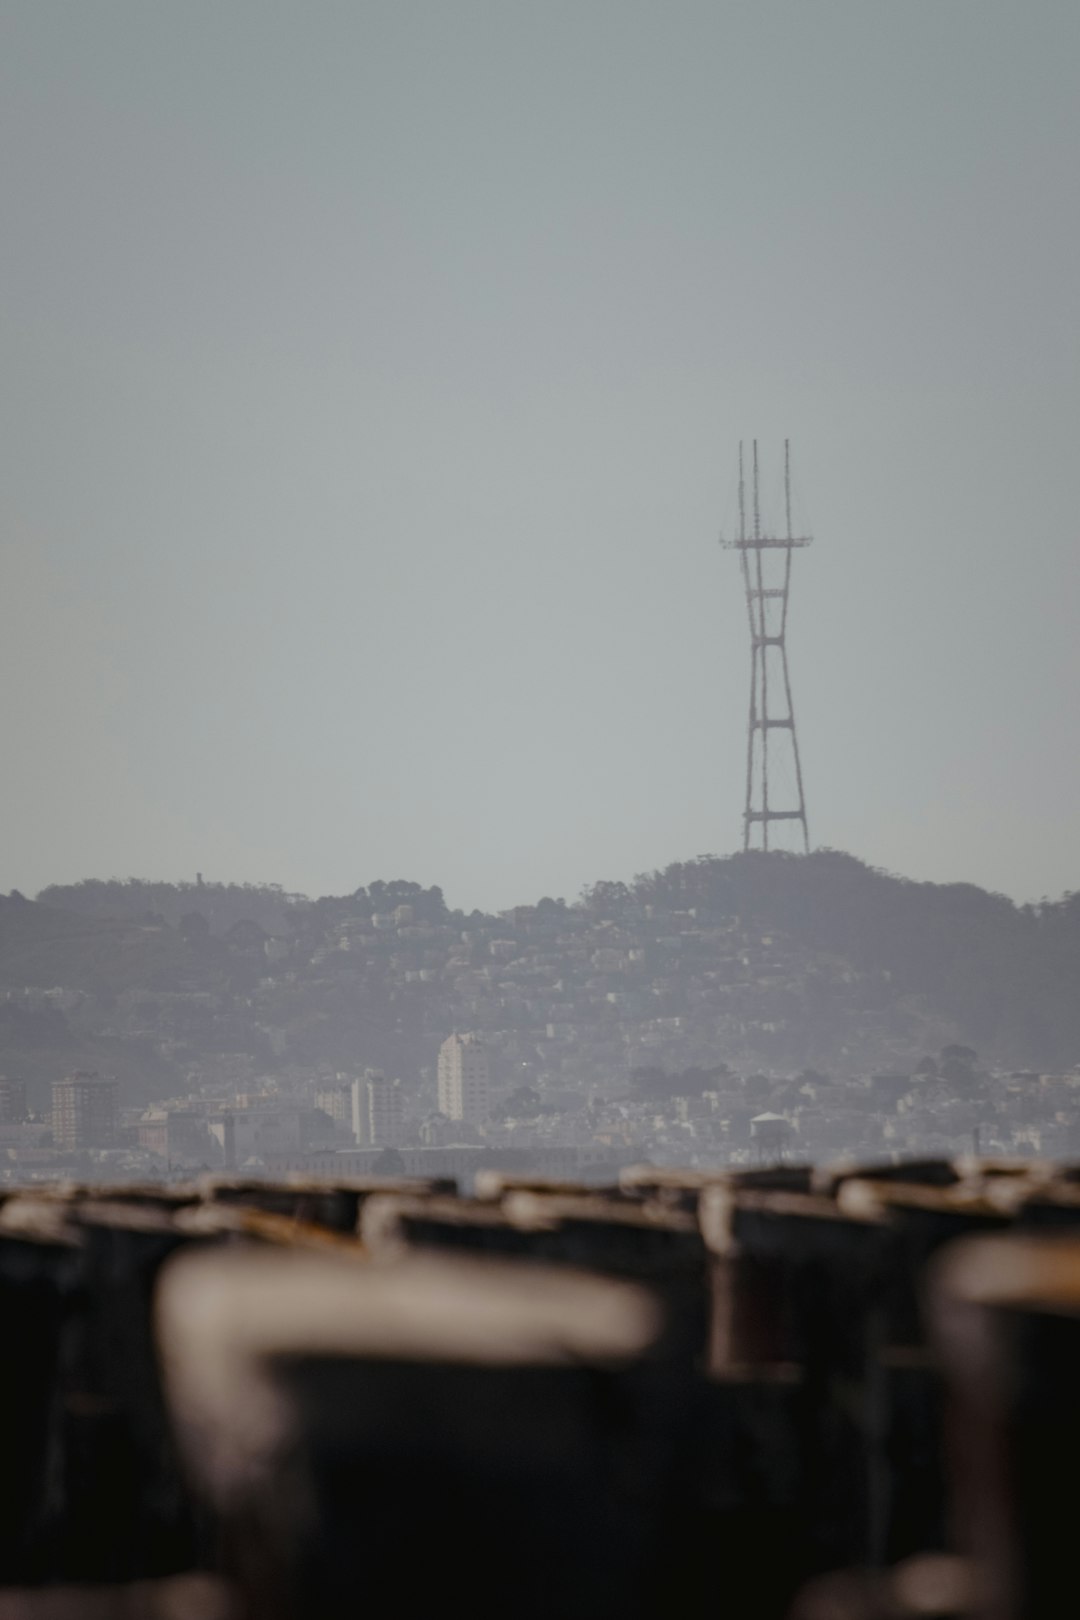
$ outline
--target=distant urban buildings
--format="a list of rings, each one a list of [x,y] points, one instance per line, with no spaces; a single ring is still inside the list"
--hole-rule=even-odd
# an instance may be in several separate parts
[[[232,1081],[207,1082],[150,1106],[117,1108],[117,1082],[80,1071],[54,1083],[52,1109],[26,1110],[20,1081],[0,1080],[0,1174],[2,1184],[70,1177],[85,1181],[190,1175],[208,1169],[256,1177],[271,1172],[471,1176],[480,1164],[545,1175],[603,1176],[619,1165],[640,1162],[705,1170],[789,1161],[827,1163],[839,1157],[1025,1153],[1063,1160],[1080,1150],[1080,1065],[1062,1072],[992,1070],[982,1065],[973,1049],[954,1043],[921,1057],[913,1073],[898,1069],[832,1075],[807,1068],[794,1073],[718,1064],[671,1071],[658,1064],[633,1065],[617,1087],[588,1093],[552,1084],[550,1075],[508,1086],[490,1032],[450,1035],[427,1050],[437,1063],[401,1080],[370,1068],[348,1083],[332,1070],[259,1075],[239,1070]],[[338,1109],[337,1121],[312,1102],[316,1097]],[[350,1122],[340,1122],[345,1098]]]
[[[207,1123],[210,1137],[216,1145],[215,1156],[220,1155],[220,1163],[227,1169],[242,1168],[250,1162],[263,1161],[267,1155],[295,1152],[306,1147],[303,1112],[296,1106],[285,1105],[254,1095],[238,1094],[236,1106],[209,1115]]]
[[[384,1147],[398,1145],[401,1141],[404,1116],[400,1080],[389,1081],[381,1071],[369,1069],[352,1082],[352,1125],[355,1142],[360,1146]]]
[[[371,1076],[368,1083],[368,1114],[369,1138],[371,1146],[390,1146],[399,1144],[402,1135],[403,1111],[400,1080],[388,1080],[382,1073]]]
[[[570,1154],[580,1175],[618,1160],[709,1169],[772,1161],[970,1152],[1072,1157],[1080,1152],[1080,1063],[1038,1058],[1015,1070],[958,1043],[958,1021],[939,998],[909,991],[918,939],[936,940],[931,923],[896,929],[891,884],[838,855],[768,863],[754,858],[686,864],[627,885],[599,884],[571,906],[550,900],[493,915],[449,913],[436,894],[397,904],[397,893],[358,894],[311,907],[244,894],[209,926],[238,971],[234,987],[182,977],[190,946],[156,988],[128,985],[107,1006],[83,999],[74,957],[71,983],[34,987],[0,981],[0,1008],[11,1028],[3,1060],[13,1078],[0,1081],[0,1186],[66,1176],[82,1181],[195,1174],[208,1169],[252,1175],[324,1162],[371,1166],[449,1164],[454,1155],[554,1175]],[[833,903],[874,919],[867,944],[846,957],[805,936],[816,906],[827,916]],[[127,1046],[114,1117],[110,1086],[70,1074],[96,1065],[86,1041]],[[785,903],[799,926],[768,926],[757,916],[773,875],[797,888]],[[279,971],[258,940],[288,937],[288,969]],[[1069,1029],[1059,1024],[1046,1038],[1071,1052]],[[956,946],[956,973],[982,973]],[[896,935],[899,966],[877,967]],[[177,895],[177,924],[181,931],[192,903]],[[237,926],[234,913],[249,908],[259,927]],[[65,1072],[56,1094],[55,1135],[48,1092]],[[1021,1051],[1017,1029],[1002,1044]]]
[[[337,1125],[350,1132],[353,1127],[352,1104],[352,1084],[347,1077],[339,1074],[333,1084],[321,1086],[315,1091],[315,1107],[321,1110]]]
[[[437,1080],[439,1110],[450,1119],[478,1124],[486,1120],[490,1109],[490,1065],[488,1053],[479,1035],[474,1033],[459,1034],[455,1033],[444,1040],[439,1050]]]
[[[76,1152],[91,1148],[107,1148],[115,1145],[118,1131],[117,1083],[94,1072],[77,1071],[64,1079],[54,1082],[52,1088],[52,1126],[55,1145],[62,1151]]]
[[[27,1097],[25,1081],[0,1075],[0,1124],[19,1124],[27,1117]]]
[[[146,1109],[140,1117],[136,1129],[139,1148],[163,1160],[169,1165],[208,1166],[212,1159],[211,1140],[204,1111],[193,1105],[182,1107],[168,1106]]]

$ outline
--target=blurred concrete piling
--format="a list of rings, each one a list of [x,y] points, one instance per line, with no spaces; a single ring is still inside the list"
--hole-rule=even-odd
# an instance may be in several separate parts
[[[934,1270],[931,1313],[949,1392],[948,1430],[954,1537],[982,1577],[973,1613],[981,1620],[1048,1620],[1069,1611],[1076,1600],[1075,1545],[1077,1501],[1073,1482],[1080,1445],[1080,1397],[1076,1385],[1080,1360],[1080,1237],[1057,1232],[1043,1236],[1016,1235],[968,1240],[943,1254]]]
[[[332,1256],[232,1250],[188,1258],[171,1269],[157,1304],[168,1388],[192,1474],[214,1503],[224,1526],[227,1565],[261,1617],[352,1616],[363,1593],[382,1595],[379,1608],[417,1615],[445,1605],[478,1616],[643,1615],[678,1572],[669,1543],[677,1528],[666,1513],[680,1459],[677,1372],[667,1359],[663,1310],[643,1289],[569,1271],[454,1255],[411,1257],[389,1267]]]

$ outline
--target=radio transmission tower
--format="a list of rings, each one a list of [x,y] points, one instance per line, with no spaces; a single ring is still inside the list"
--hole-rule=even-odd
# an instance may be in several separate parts
[[[744,818],[744,850],[770,848],[770,828],[774,823],[791,822],[801,825],[803,850],[809,852],[806,809],[786,647],[786,631],[793,550],[811,545],[811,537],[792,534],[789,441],[784,441],[785,535],[763,533],[760,513],[758,447],[755,439],[752,449],[752,529],[748,534],[743,445],[739,446],[739,538],[723,543],[725,548],[739,551],[751,634],[751,681],[747,742],[747,767]]]

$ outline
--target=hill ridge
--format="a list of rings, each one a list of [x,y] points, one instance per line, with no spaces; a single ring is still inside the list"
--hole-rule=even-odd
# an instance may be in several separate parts
[[[968,883],[938,884],[896,877],[837,850],[803,855],[702,856],[624,881],[598,880],[572,902],[548,897],[495,914],[449,908],[440,888],[402,879],[373,882],[346,895],[309,898],[274,886],[98,880],[46,887],[35,900],[0,898],[0,1067],[68,1067],[84,1048],[124,1053],[132,1088],[156,1094],[214,1066],[332,1071],[369,1063],[416,1074],[429,1067],[439,1040],[451,1027],[484,1029],[507,1063],[565,1074],[569,1085],[595,1085],[633,1053],[676,1066],[722,1060],[783,1069],[902,1066],[949,1040],[962,1040],[1001,1065],[1067,1067],[1080,1060],[1080,895],[1026,906]]]

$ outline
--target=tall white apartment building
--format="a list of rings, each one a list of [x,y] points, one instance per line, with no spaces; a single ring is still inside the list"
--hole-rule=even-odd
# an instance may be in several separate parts
[[[479,1034],[471,1033],[460,1035],[455,1032],[442,1043],[439,1052],[437,1078],[439,1111],[451,1119],[478,1124],[487,1118],[490,1105],[490,1072],[489,1057]]]

